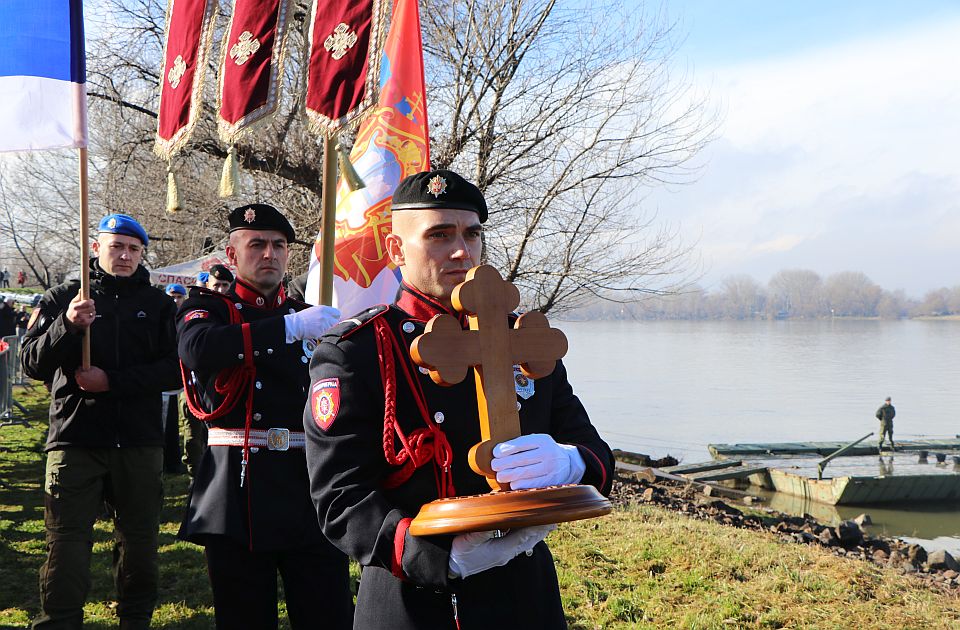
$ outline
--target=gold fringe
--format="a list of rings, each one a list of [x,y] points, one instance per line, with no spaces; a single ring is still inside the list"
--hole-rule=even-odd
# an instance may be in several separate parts
[[[337,119],[332,119],[318,112],[307,108],[305,95],[303,101],[303,108],[307,118],[308,130],[320,136],[331,136],[336,133],[360,124],[375,107],[379,100],[379,88],[380,70],[387,31],[386,25],[389,0],[373,0],[371,34],[368,49],[368,63],[364,96],[362,100],[356,107]],[[320,0],[314,0],[310,23],[306,57],[309,58],[313,50],[313,24]]]
[[[218,134],[222,141],[228,144],[234,144],[252,132],[270,125],[273,121],[274,115],[279,107],[284,73],[284,66],[287,58],[286,47],[289,31],[289,25],[293,16],[293,4],[291,0],[280,0],[278,8],[277,31],[272,56],[271,73],[266,102],[255,110],[247,114],[235,123],[230,123],[221,117],[223,86],[223,69],[229,58],[229,40],[233,25],[233,15],[221,42],[221,60],[219,68],[216,109],[217,127]],[[235,14],[236,0],[233,0]]]
[[[219,11],[217,0],[213,0],[207,4],[201,27],[201,36],[196,63],[190,108],[188,116],[188,123],[168,140],[161,138],[157,129],[153,151],[161,159],[169,160],[187,143],[198,121],[203,100],[204,83],[206,79],[208,59],[212,44],[215,26]],[[166,65],[167,48],[169,43],[169,27],[173,6],[175,0],[168,0],[168,5],[165,24],[163,59],[164,66],[162,70],[161,83],[165,80],[167,70]]]
[[[166,209],[168,213],[174,213],[182,209],[182,204],[180,196],[178,183],[172,165],[168,163],[167,174],[167,205]]]
[[[231,146],[228,152],[223,168],[219,189],[219,197],[224,198],[231,197],[237,194],[239,183],[239,164],[236,146]]]
[[[338,140],[336,146],[341,177],[351,192],[365,187],[365,183],[356,170],[350,159],[349,154],[343,144]]]

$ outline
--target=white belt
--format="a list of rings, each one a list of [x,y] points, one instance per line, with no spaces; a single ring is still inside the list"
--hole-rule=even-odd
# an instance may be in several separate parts
[[[271,428],[269,429],[250,429],[248,445],[255,448],[265,448],[276,451],[285,451],[289,449],[305,449],[305,433],[301,431],[291,431],[285,428]],[[244,447],[244,429],[227,429],[210,427],[208,434],[208,446],[227,446]]]

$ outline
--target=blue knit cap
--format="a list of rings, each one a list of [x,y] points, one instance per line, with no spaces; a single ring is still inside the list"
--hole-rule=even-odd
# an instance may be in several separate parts
[[[141,225],[132,217],[128,215],[119,213],[115,213],[106,216],[102,218],[98,226],[98,233],[109,233],[130,236],[137,238],[142,242],[144,246],[147,246],[149,241],[147,233]]]

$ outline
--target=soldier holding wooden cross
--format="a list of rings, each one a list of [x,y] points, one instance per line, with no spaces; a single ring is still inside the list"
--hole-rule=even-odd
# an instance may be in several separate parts
[[[312,495],[325,536],[363,566],[354,622],[354,628],[383,628],[566,627],[552,556],[543,540],[556,525],[454,535],[413,536],[407,529],[423,505],[436,499],[488,493],[487,480],[470,469],[467,452],[481,440],[477,385],[472,377],[448,388],[436,384],[411,358],[410,346],[435,314],[457,315],[452,306],[453,291],[480,261],[487,207],[480,190],[455,173],[443,170],[415,174],[403,180],[394,193],[392,233],[384,241],[392,262],[400,268],[403,279],[395,304],[371,308],[336,326],[321,339],[310,363],[311,385],[304,420]],[[514,368],[516,399],[523,436],[499,443],[492,452],[496,481],[515,490],[576,483],[589,484],[608,495],[612,484],[613,458],[568,382],[562,362],[558,361],[551,375],[533,380]]]

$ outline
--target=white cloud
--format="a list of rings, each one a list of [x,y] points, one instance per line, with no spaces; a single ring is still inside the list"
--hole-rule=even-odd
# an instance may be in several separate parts
[[[685,230],[700,242],[714,282],[728,273],[750,273],[760,279],[780,268],[802,266],[825,274],[846,269],[862,270],[887,289],[901,287],[918,294],[933,286],[960,284],[960,229],[960,69],[960,19],[913,27],[908,31],[855,40],[782,58],[700,70],[698,74],[710,82],[712,95],[723,102],[726,115],[720,139],[708,149],[709,164],[702,180],[671,195],[659,192],[651,196],[665,218],[682,220]],[[842,252],[891,250],[912,261],[913,276],[884,256],[842,257]]]

